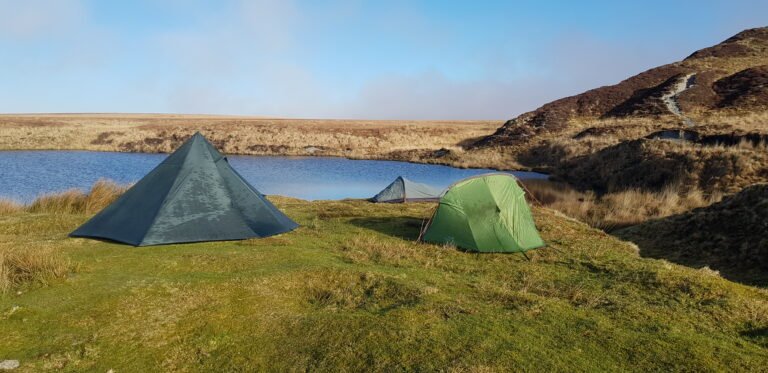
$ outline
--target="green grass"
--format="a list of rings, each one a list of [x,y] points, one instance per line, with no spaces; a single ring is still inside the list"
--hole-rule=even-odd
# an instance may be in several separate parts
[[[51,370],[117,372],[186,371],[320,370],[337,371],[447,370],[454,371],[574,371],[617,370],[758,371],[768,366],[768,291],[732,283],[709,271],[690,269],[659,260],[639,258],[633,246],[549,210],[534,208],[537,224],[550,247],[528,253],[530,261],[521,255],[464,253],[448,247],[414,242],[423,219],[431,212],[432,204],[372,204],[362,201],[308,202],[284,198],[272,198],[279,207],[303,226],[294,232],[268,239],[137,248],[92,240],[66,238],[67,233],[89,218],[84,214],[11,212],[0,215],[0,242],[20,248],[44,244],[72,264],[66,277],[18,284],[0,297],[0,359],[19,359],[22,372]]]

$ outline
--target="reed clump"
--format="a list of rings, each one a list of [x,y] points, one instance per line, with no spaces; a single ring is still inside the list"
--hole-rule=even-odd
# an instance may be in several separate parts
[[[83,192],[75,189],[62,192],[49,194],[41,196],[36,199],[29,205],[24,208],[27,212],[36,213],[71,214],[91,214],[99,211],[111,203],[118,197],[127,190],[128,186],[123,186],[109,180],[99,180],[93,185],[88,193]]]

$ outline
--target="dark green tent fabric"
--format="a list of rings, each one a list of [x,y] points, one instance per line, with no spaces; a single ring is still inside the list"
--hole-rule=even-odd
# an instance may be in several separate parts
[[[298,225],[280,211],[231,167],[226,158],[213,147],[200,133],[196,133],[160,164],[114,202],[73,232],[69,236],[102,238],[138,246],[191,242],[244,239],[270,236],[295,229]]]
[[[540,238],[525,198],[525,194],[513,175],[501,173],[471,177],[455,183],[441,198],[437,209],[422,235],[423,241],[453,244],[464,249],[481,252],[522,252],[544,246],[544,241]]]
[[[370,200],[373,202],[400,202],[438,200],[441,194],[439,190],[426,184],[417,183],[400,176]]]

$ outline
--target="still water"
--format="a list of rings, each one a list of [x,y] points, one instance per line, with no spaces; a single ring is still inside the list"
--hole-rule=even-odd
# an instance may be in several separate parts
[[[485,169],[461,169],[444,166],[390,161],[355,160],[331,157],[299,157],[243,156],[228,156],[231,165],[247,180],[265,195],[275,194],[310,200],[326,199],[365,198],[371,197],[400,175],[415,181],[443,188],[462,178],[494,171]],[[125,153],[80,151],[0,151],[0,198],[7,198],[22,202],[29,202],[39,195],[74,188],[86,190],[99,179],[110,179],[120,183],[131,183],[139,180],[165,158],[166,154]],[[519,179],[546,178],[543,174],[528,172],[513,172]]]

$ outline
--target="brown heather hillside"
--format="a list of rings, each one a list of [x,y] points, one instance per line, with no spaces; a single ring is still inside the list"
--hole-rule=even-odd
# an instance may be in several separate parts
[[[633,188],[648,188],[658,190],[669,184],[689,183],[704,190],[736,191],[757,181],[768,181],[768,156],[765,145],[768,134],[768,26],[744,31],[714,46],[697,51],[681,61],[651,69],[611,86],[602,87],[555,101],[508,121],[492,135],[476,142],[464,158],[467,164],[482,164],[489,154],[495,153],[496,166],[513,165],[549,171],[555,176],[581,188],[612,192]],[[679,131],[685,131],[684,141],[678,141]]]
[[[481,141],[480,145],[516,143],[526,138],[520,135],[544,132],[557,132],[571,127],[569,121],[580,118],[604,118],[632,116],[669,115],[674,114],[656,100],[676,81],[689,74],[693,74],[694,86],[679,96],[680,106],[687,112],[698,112],[699,116],[705,112],[723,109],[739,109],[744,110],[765,109],[765,101],[768,97],[766,82],[768,71],[768,27],[744,31],[715,46],[698,51],[682,61],[658,67],[629,78],[615,85],[597,88],[578,95],[564,98],[545,105],[535,111],[527,113],[509,121],[493,135]]]

